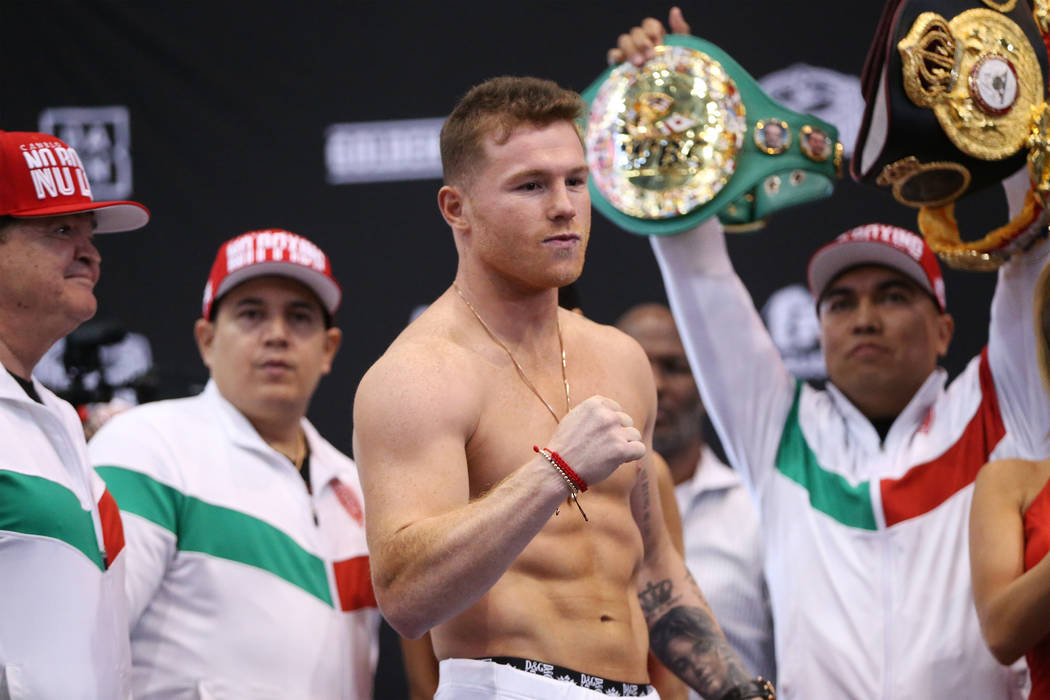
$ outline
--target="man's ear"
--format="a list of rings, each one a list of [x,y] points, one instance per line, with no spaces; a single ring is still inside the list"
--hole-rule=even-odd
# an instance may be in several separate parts
[[[943,313],[938,317],[937,324],[937,341],[938,357],[945,357],[954,333],[954,319],[949,313]]]
[[[212,345],[214,340],[215,330],[214,323],[204,318],[200,318],[195,322],[194,329],[194,335],[202,360],[207,367],[211,368],[210,358]]]
[[[326,375],[330,372],[333,360],[337,352],[341,345],[342,335],[340,328],[332,327],[325,330],[324,361],[322,365],[322,374]]]
[[[467,204],[464,192],[459,186],[445,185],[438,191],[438,205],[443,217],[453,231],[460,232],[469,229],[469,223],[467,215]]]

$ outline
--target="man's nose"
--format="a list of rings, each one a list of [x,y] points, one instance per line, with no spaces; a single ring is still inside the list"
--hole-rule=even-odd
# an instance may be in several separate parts
[[[881,319],[876,306],[872,300],[866,297],[862,297],[858,301],[853,318],[853,326],[854,332],[876,332],[881,330]]]
[[[559,219],[572,220],[576,215],[576,207],[564,182],[553,185],[551,197],[552,196],[550,215],[552,219]]]
[[[101,261],[101,256],[91,236],[84,236],[77,245],[76,254],[77,259],[89,264],[96,266],[100,265]]]
[[[289,335],[289,325],[286,319],[280,314],[274,314],[264,325],[265,342],[270,343],[282,343],[287,342]]]

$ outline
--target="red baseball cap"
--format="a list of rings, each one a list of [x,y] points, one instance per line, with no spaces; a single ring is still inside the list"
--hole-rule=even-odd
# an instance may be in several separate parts
[[[810,291],[818,302],[829,284],[842,273],[851,268],[871,264],[884,266],[896,270],[915,282],[933,297],[942,312],[946,311],[946,300],[944,280],[936,256],[922,237],[912,232],[895,226],[882,224],[867,224],[853,229],[840,235],[817,251],[810,260],[808,268],[808,280]]]
[[[94,202],[86,173],[77,152],[55,136],[32,132],[12,132],[0,131],[0,214],[20,218],[29,218],[88,212],[94,212],[96,216],[96,233],[128,231],[140,228],[149,222],[150,216],[148,209],[139,203],[126,201]]]
[[[259,276],[280,276],[292,278],[305,285],[316,294],[329,314],[334,314],[341,300],[341,288],[332,275],[329,259],[319,247],[304,237],[282,229],[266,229],[244,233],[229,240],[221,245],[212,267],[203,295],[202,316],[210,320],[214,302],[237,285]]]

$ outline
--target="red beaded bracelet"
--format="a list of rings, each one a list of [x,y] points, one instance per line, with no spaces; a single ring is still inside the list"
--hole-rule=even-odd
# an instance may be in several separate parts
[[[556,463],[558,467],[562,469],[574,484],[579,492],[586,492],[588,488],[586,483],[565,461],[557,452],[547,449],[547,451],[550,455],[551,459]],[[534,449],[540,450],[534,446]]]
[[[589,521],[578,500],[577,494],[587,490],[587,484],[557,453],[551,450],[534,445],[533,450],[542,456],[558,471],[565,481],[570,493],[570,498],[576,505],[585,521]],[[554,514],[558,514],[557,508]]]

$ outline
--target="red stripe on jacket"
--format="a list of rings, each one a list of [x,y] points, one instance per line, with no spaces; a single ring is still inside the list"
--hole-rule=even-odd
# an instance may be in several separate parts
[[[106,557],[106,567],[109,568],[125,545],[124,533],[119,510],[115,500],[107,488],[99,499],[98,504],[103,537],[103,541]]]
[[[369,557],[365,555],[333,563],[333,567],[341,607],[342,611],[352,611],[368,607],[374,608],[378,607],[371,581]]]
[[[880,482],[883,508],[887,527],[929,512],[974,481],[979,470],[986,463],[991,452],[1004,436],[1006,431],[1002,419],[987,355],[987,347],[982,351],[979,367],[979,379],[981,394],[980,404],[958,440],[937,458],[913,467],[899,479],[885,479]]]

